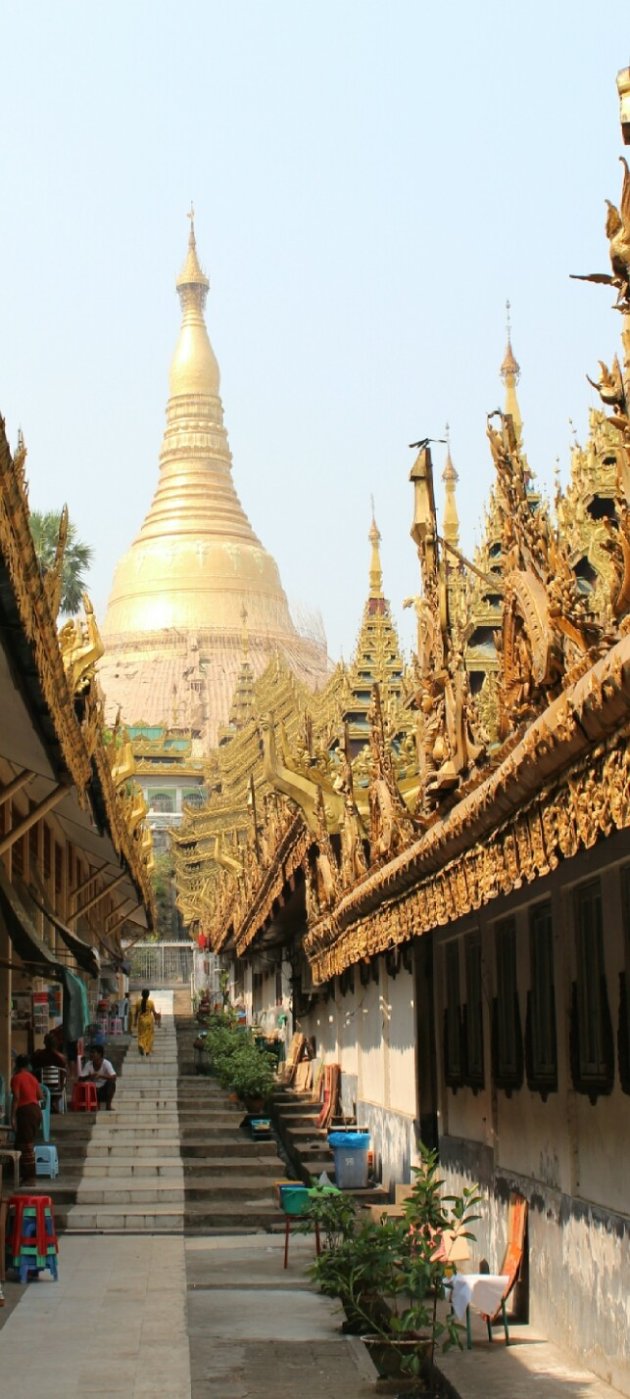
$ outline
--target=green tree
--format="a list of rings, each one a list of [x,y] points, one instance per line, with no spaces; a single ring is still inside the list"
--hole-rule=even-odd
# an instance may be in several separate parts
[[[169,941],[177,938],[177,918],[175,902],[174,873],[171,854],[166,853],[155,855],[155,862],[151,880],[155,897],[157,916],[155,934],[155,941]]]
[[[62,586],[60,610],[70,615],[76,614],[80,610],[82,595],[86,587],[86,575],[93,557],[93,549],[77,538],[76,526],[69,520],[67,539],[62,568]],[[54,565],[59,536],[61,512],[31,511],[30,524],[36,552],[41,569],[45,571]]]

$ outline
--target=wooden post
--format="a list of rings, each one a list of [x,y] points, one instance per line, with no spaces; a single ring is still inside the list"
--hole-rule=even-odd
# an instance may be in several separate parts
[[[58,786],[37,806],[33,808],[29,814],[8,832],[0,842],[0,857],[4,854],[45,815],[61,802],[70,791],[69,787],[64,784]]]
[[[29,770],[25,770],[8,783],[7,786],[0,791],[0,805],[3,805],[33,780],[35,774]]]
[[[127,871],[123,870],[117,877],[88,899],[77,909],[69,915],[69,922],[73,921],[95,906],[100,900],[114,889],[124,880],[128,877]]]

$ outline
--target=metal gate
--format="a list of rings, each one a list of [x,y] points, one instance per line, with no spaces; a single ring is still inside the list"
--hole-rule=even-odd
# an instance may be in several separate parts
[[[130,989],[173,989],[190,984],[193,963],[194,947],[193,942],[161,942],[157,943],[137,943],[130,952]]]

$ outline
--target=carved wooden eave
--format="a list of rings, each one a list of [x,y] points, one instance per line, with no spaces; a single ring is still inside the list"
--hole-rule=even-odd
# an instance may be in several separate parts
[[[24,482],[16,471],[4,429],[4,421],[0,418],[0,554],[4,571],[8,577],[9,589],[0,578],[3,609],[16,614],[15,645],[24,650],[24,674],[28,676],[31,702],[52,754],[57,751],[59,776],[69,776],[81,800],[85,801],[85,791],[91,775],[90,761],[67,682],[56,626],[40,570],[30,529],[28,502]]]
[[[151,928],[155,925],[156,915],[155,898],[146,857],[145,830],[144,823],[139,824],[132,832],[113,779],[108,753],[100,736],[93,755],[94,778],[92,785],[92,793],[101,807],[106,825],[117,853],[126,867],[141,902],[147,911]]]
[[[0,608],[10,628],[10,648],[19,669],[20,682],[34,727],[40,732],[58,778],[71,786],[82,809],[89,812],[101,834],[106,833],[131,879],[152,923],[155,906],[148,873],[146,840],[140,827],[134,834],[128,828],[124,803],[112,777],[110,759],[103,737],[103,716],[97,687],[74,652],[71,665],[67,669],[51,602],[54,596],[40,570],[31,532],[27,492],[21,467],[12,459],[3,424],[0,420]],[[81,680],[79,707],[68,675]]]
[[[630,826],[630,754],[626,748],[630,725],[630,636],[627,631],[604,657],[572,683],[533,723],[496,769],[417,841],[382,868],[369,874],[341,899],[330,913],[309,927],[304,946],[316,981],[321,983],[357,961],[464,916],[501,895],[550,872],[563,859],[570,858],[616,829]]]
[[[297,813],[280,841],[273,860],[265,870],[244,919],[234,929],[234,939],[237,955],[242,956],[261,932],[271,915],[276,901],[281,898],[285,885],[303,864],[312,841],[312,836],[306,827],[301,813]]]

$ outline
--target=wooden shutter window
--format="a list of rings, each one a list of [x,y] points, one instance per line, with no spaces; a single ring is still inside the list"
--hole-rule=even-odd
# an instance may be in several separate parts
[[[548,1093],[558,1091],[557,1043],[552,909],[550,900],[531,908],[529,919],[530,959],[530,989],[528,995],[526,1030],[526,1061],[528,1086],[546,1099]]]
[[[493,1004],[493,1068],[495,1085],[508,1093],[521,1088],[524,1074],[523,1042],[517,979],[516,920],[512,917],[499,921],[495,927],[496,993]]]
[[[466,1060],[465,1081],[475,1092],[483,1088],[485,1079],[484,1070],[482,979],[481,942],[479,934],[471,934],[465,940],[466,980],[466,1005],[464,1021]]]
[[[574,899],[575,934],[576,942],[576,978],[572,990],[571,1039],[571,1057],[573,1081],[576,1091],[586,1093],[594,1103],[598,1095],[611,1093],[614,1082],[614,1046],[606,980],[603,945],[601,891],[598,879],[576,888]]]

